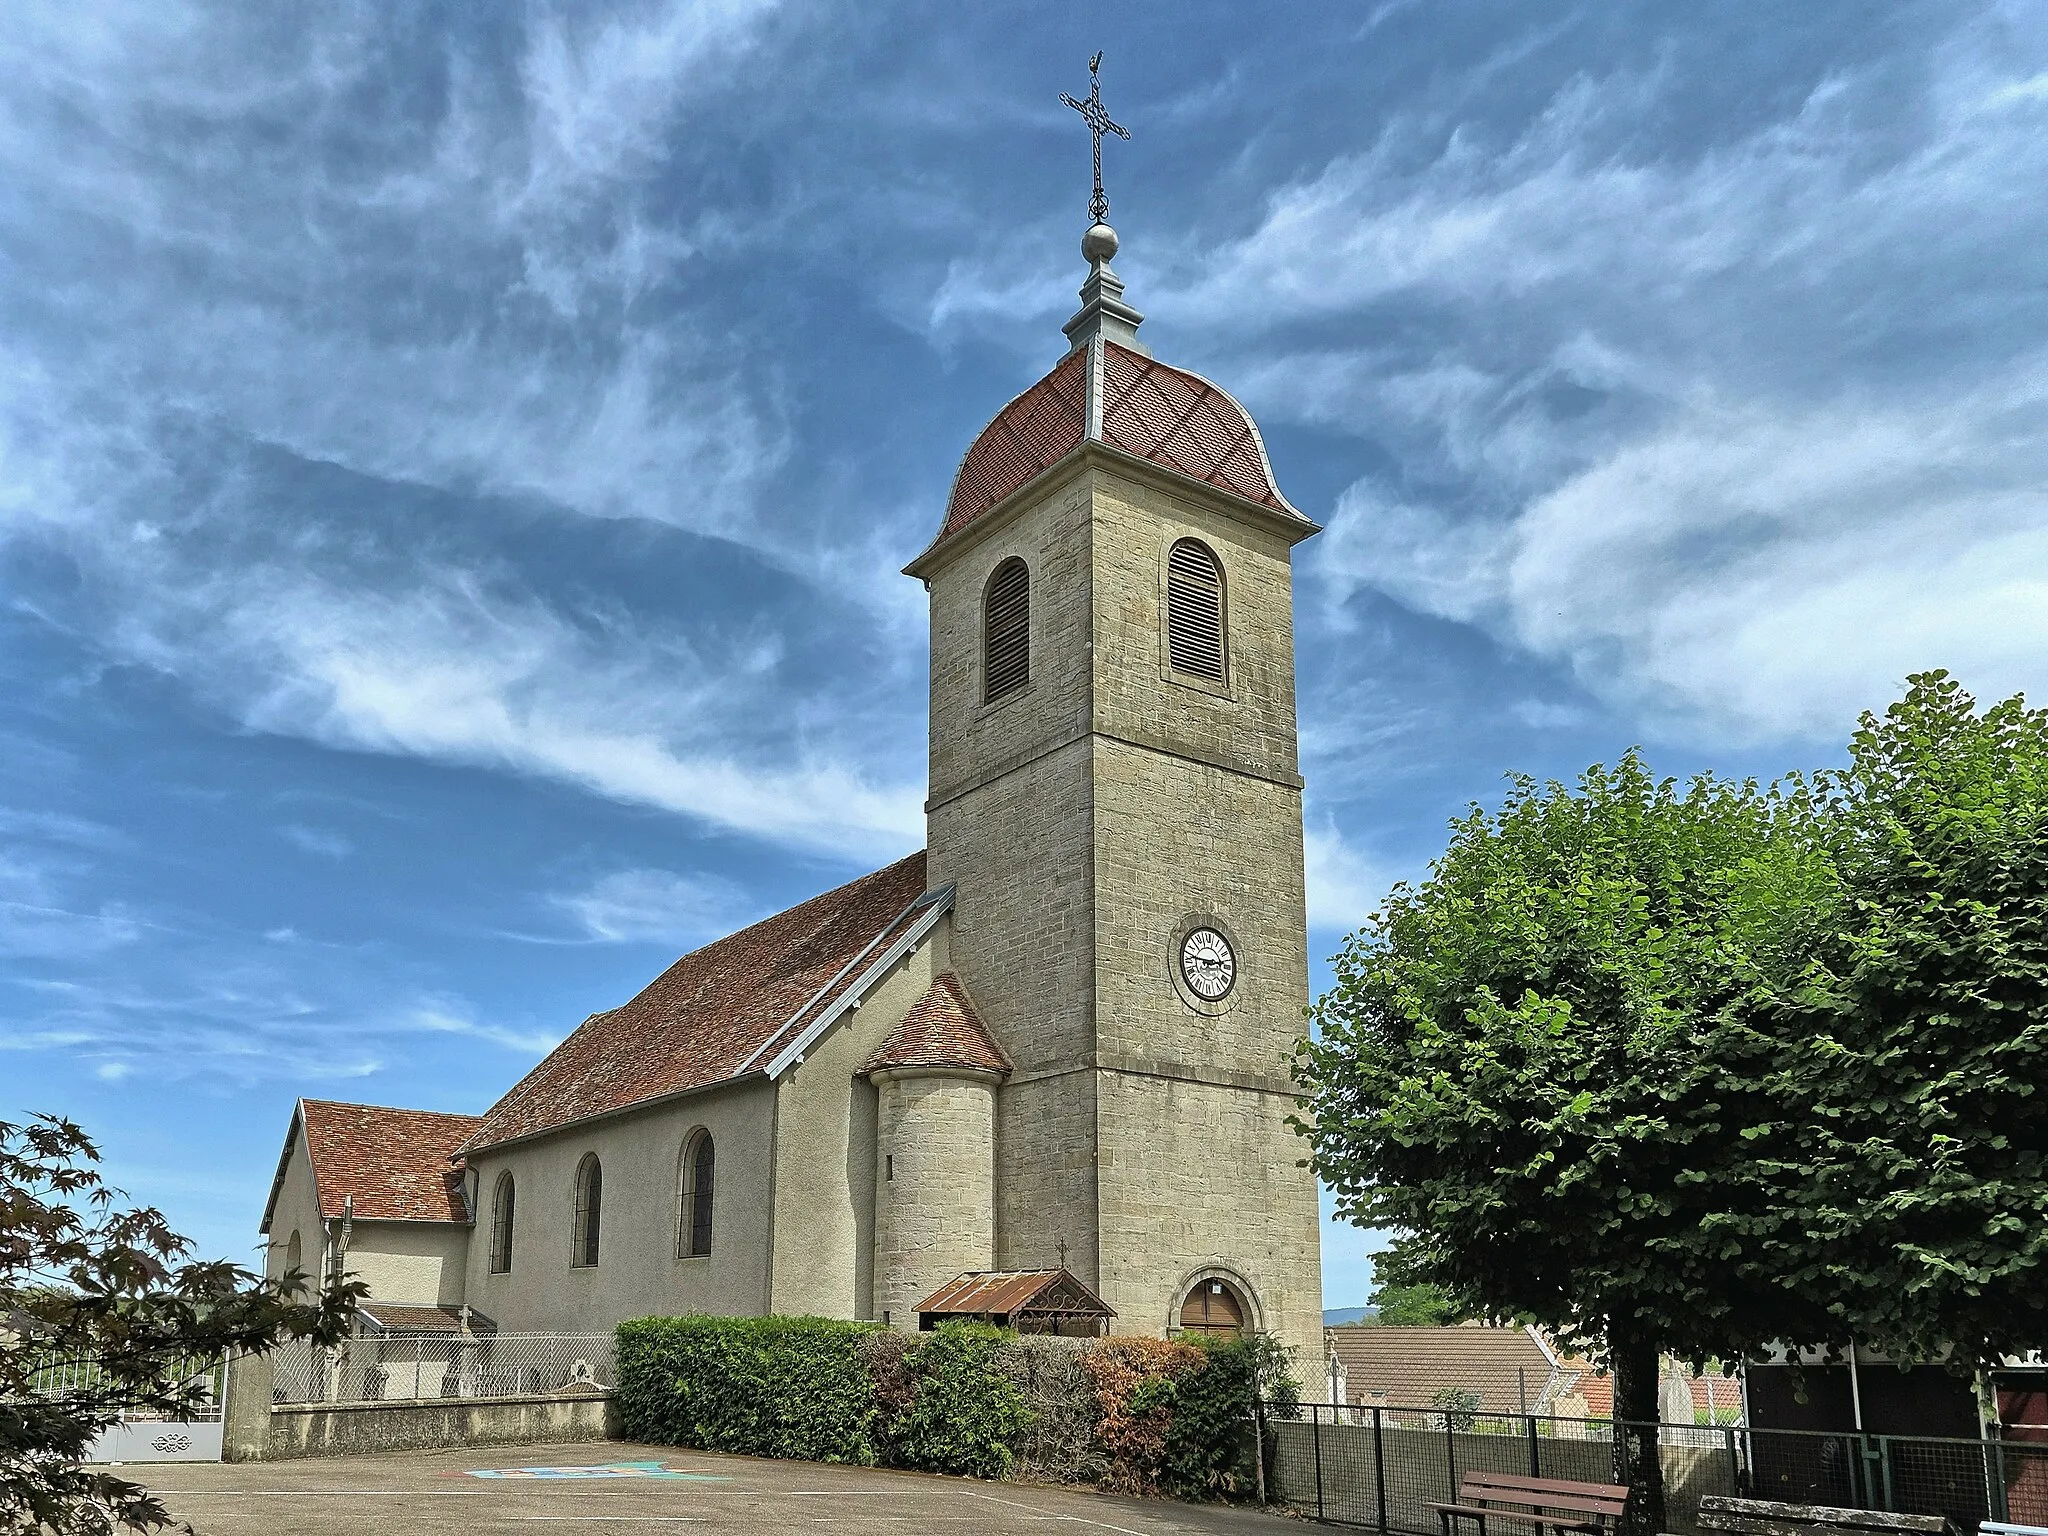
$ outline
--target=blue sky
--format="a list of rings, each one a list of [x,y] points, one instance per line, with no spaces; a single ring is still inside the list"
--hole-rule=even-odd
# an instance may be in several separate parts
[[[1297,601],[1315,955],[1436,851],[1447,819],[1514,769],[1564,776],[1640,741],[1666,771],[1771,772],[1835,759],[1857,711],[1893,697],[1907,671],[1945,664],[1984,696],[2041,688],[2048,665],[2048,14],[2032,4],[1328,4],[558,4],[288,7],[26,1],[0,35],[0,1114],[69,1112],[103,1140],[114,1175],[214,1251],[245,1254],[295,1095],[479,1111],[587,1013],[619,1003],[682,949],[874,866],[921,842],[925,665],[922,592],[896,571],[936,528],[958,454],[985,419],[1056,360],[1081,273],[1088,138],[1058,93],[1086,91],[1085,56],[1103,48],[1105,101],[1135,137],[1106,150],[1122,272],[1156,354],[1222,381],[1259,417],[1283,488],[1329,531],[1300,550]],[[1365,1298],[1368,1239],[1330,1234],[1328,1304]]]

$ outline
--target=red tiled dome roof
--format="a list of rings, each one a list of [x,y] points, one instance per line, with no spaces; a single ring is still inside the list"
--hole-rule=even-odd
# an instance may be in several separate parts
[[[1226,392],[1195,374],[1160,363],[1114,342],[1103,340],[1075,349],[1045,377],[1006,406],[972,443],[958,471],[940,537],[951,535],[1068,456],[1091,434],[1107,445],[1272,510],[1299,516],[1276,489],[1260,436],[1248,414]],[[1090,390],[1099,400],[1099,429],[1090,434]]]

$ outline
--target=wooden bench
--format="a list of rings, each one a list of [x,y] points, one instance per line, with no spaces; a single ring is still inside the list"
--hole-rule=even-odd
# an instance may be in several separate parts
[[[1477,1523],[1478,1536],[1487,1536],[1487,1520],[1504,1520],[1536,1528],[1538,1536],[1546,1529],[1562,1532],[1605,1533],[1619,1521],[1630,1490],[1625,1486],[1489,1472],[1469,1472],[1461,1479],[1455,1504],[1435,1504],[1442,1536],[1457,1536],[1460,1521]]]
[[[1947,1517],[1798,1504],[1712,1495],[1701,1499],[1695,1523],[1700,1530],[1726,1536],[1959,1536],[1954,1525]]]

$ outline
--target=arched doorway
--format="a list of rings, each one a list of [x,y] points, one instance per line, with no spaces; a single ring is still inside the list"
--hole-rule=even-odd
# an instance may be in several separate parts
[[[1179,1310],[1179,1326],[1182,1331],[1231,1336],[1243,1333],[1249,1325],[1250,1310],[1236,1287],[1222,1278],[1211,1276],[1199,1280],[1186,1295]]]

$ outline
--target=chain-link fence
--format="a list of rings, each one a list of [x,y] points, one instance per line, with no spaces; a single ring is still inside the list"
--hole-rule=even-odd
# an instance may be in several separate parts
[[[271,1353],[272,1399],[275,1403],[364,1402],[486,1398],[543,1394],[584,1386],[608,1388],[615,1384],[613,1335],[404,1333],[391,1332],[322,1347],[305,1340],[288,1341]]]
[[[1453,1408],[1356,1407],[1303,1404],[1298,1419],[1270,1421],[1277,1445],[1272,1493],[1306,1516],[1411,1536],[1440,1536],[1436,1504],[1457,1502],[1459,1481],[1470,1472],[1488,1472],[1592,1482],[1616,1481],[1614,1426],[1610,1421],[1471,1412]],[[2048,1526],[2048,1444],[2007,1440],[1963,1440],[1666,1425],[1656,1432],[1667,1505],[1663,1529],[1678,1536],[1699,1536],[1697,1514],[1702,1497],[1722,1495],[1947,1516],[1966,1532],[1985,1519]]]

